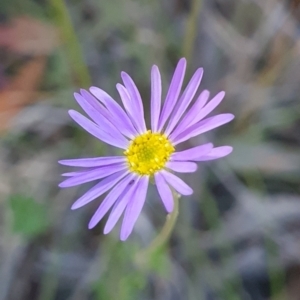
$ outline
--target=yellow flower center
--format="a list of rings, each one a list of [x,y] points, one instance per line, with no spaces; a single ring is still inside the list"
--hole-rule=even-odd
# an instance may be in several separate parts
[[[145,133],[136,137],[134,140],[132,140],[128,148],[124,153],[127,158],[128,163],[130,171],[138,174],[139,175],[153,175],[158,171],[164,168],[166,163],[175,149],[174,147],[164,134],[156,133],[152,133],[150,130]]]

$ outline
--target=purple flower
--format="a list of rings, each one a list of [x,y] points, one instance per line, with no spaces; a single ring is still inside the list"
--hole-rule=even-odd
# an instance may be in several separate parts
[[[171,187],[182,195],[190,195],[194,190],[172,172],[186,173],[195,172],[197,168],[196,162],[218,159],[231,153],[232,147],[228,146],[214,147],[212,143],[205,144],[182,151],[176,151],[177,145],[191,138],[227,123],[235,117],[231,114],[221,114],[208,118],[204,118],[224,99],[225,93],[221,92],[208,102],[209,92],[205,90],[201,92],[195,102],[191,104],[200,84],[204,69],[198,68],[182,94],[180,95],[186,67],[186,61],[183,57],[178,63],[163,105],[161,101],[161,77],[158,67],[154,65],[151,71],[151,130],[147,130],[145,122],[143,104],[139,91],[130,76],[125,71],[121,74],[124,85],[116,84],[123,104],[124,109],[104,91],[96,87],[90,87],[90,93],[85,90],[81,90],[81,94],[75,92],[75,99],[90,119],[73,110],[69,111],[70,116],[84,129],[97,138],[109,144],[124,150],[123,156],[116,156],[62,160],[58,163],[69,166],[82,167],[81,171],[62,174],[69,177],[58,186],[63,188],[79,185],[84,183],[98,180],[102,180],[83,195],[72,205],[72,209],[80,208],[108,191],[105,198],[97,209],[89,223],[89,228],[93,228],[111,208],[110,214],[104,229],[105,234],[110,232],[124,212],[124,216],[120,236],[120,240],[126,240],[132,231],[144,204],[150,177],[154,180],[159,194],[166,210],[169,214],[173,209],[173,198]]]

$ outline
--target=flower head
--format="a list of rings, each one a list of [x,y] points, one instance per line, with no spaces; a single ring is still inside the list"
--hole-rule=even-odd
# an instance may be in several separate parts
[[[163,105],[161,101],[161,79],[158,67],[154,65],[151,71],[151,129],[147,130],[145,122],[143,104],[139,91],[130,76],[125,71],[121,74],[124,85],[116,84],[123,104],[124,109],[104,91],[96,87],[91,87],[90,92],[83,90],[75,94],[75,99],[90,119],[73,110],[69,111],[70,116],[83,128],[92,135],[108,144],[123,149],[123,156],[118,156],[72,159],[59,161],[62,165],[81,167],[81,171],[62,174],[69,177],[58,186],[63,187],[70,187],[97,180],[102,180],[83,195],[73,204],[72,209],[80,208],[107,192],[106,196],[93,216],[89,223],[89,228],[93,228],[111,208],[110,214],[104,229],[105,234],[109,233],[124,212],[120,236],[121,240],[126,240],[130,234],[144,204],[150,178],[154,179],[159,194],[166,210],[169,214],[173,209],[173,197],[171,188],[183,195],[190,195],[194,191],[172,172],[187,173],[196,171],[198,165],[194,162],[212,160],[228,155],[233,149],[229,146],[213,147],[212,142],[181,151],[176,151],[177,145],[191,138],[227,123],[235,117],[231,114],[221,114],[208,118],[204,118],[224,99],[225,93],[221,92],[208,102],[209,92],[205,90],[201,92],[195,102],[191,104],[200,84],[204,70],[200,67],[194,74],[184,91],[180,95],[186,67],[186,61],[183,57],[178,63]]]

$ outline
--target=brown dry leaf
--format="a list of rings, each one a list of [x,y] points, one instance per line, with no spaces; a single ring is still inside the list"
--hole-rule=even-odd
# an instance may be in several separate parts
[[[24,55],[46,55],[50,53],[58,46],[59,42],[59,38],[58,33],[55,27],[51,25],[26,16],[14,18],[9,24],[0,26],[0,45],[7,47],[11,50]]]
[[[18,73],[0,93],[0,132],[3,132],[8,129],[12,118],[21,110],[23,106],[34,101],[36,98],[37,94],[36,90],[42,78],[45,69],[46,63],[46,57],[36,57],[30,61],[20,68]]]

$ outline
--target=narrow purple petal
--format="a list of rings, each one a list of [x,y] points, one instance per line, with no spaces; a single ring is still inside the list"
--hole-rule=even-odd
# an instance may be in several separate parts
[[[179,100],[172,114],[168,125],[166,129],[165,133],[167,136],[172,132],[174,128],[177,124],[191,102],[198,89],[199,86],[203,75],[203,69],[199,68],[195,73],[191,79],[185,90]]]
[[[125,209],[129,202],[135,195],[134,195],[136,191],[137,185],[140,178],[137,178],[134,183],[130,186],[128,188],[118,199],[114,205],[112,212],[111,212],[107,221],[103,232],[104,234],[108,234],[113,228],[118,221]]]
[[[218,106],[224,98],[225,96],[225,92],[223,91],[219,93],[200,111],[190,123],[190,126],[198,122],[204,118]]]
[[[186,60],[185,58],[181,58],[178,63],[171,82],[163,107],[159,120],[158,131],[162,131],[163,126],[164,127],[165,123],[173,110],[174,107],[177,101],[179,94],[181,90],[186,68]]]
[[[124,84],[129,94],[132,101],[132,104],[135,105],[139,115],[133,116],[137,119],[139,127],[142,133],[146,131],[146,127],[144,118],[144,114],[143,103],[139,92],[134,82],[130,76],[125,72],[122,72],[121,75]]]
[[[208,118],[193,125],[188,128],[180,134],[177,136],[173,136],[173,134],[169,137],[173,144],[174,145],[176,145],[193,137],[218,127],[227,123],[234,119],[234,115],[230,114],[222,114]]]
[[[80,89],[81,94],[74,94],[75,98],[84,111],[91,117],[94,122],[100,126],[102,130],[111,135],[115,132],[119,135],[124,132],[123,127],[117,126],[116,117],[109,112],[104,105],[97,100],[97,99],[84,89]]]
[[[115,124],[113,116],[110,113],[104,106],[103,104],[99,102],[96,98],[87,91],[83,89],[80,89],[80,92],[82,96],[93,108],[101,113],[111,124]],[[102,125],[102,123],[99,124]]]
[[[151,124],[152,132],[157,132],[158,122],[160,113],[161,103],[161,90],[162,92],[161,85],[161,78],[160,74],[159,69],[155,64],[152,68],[151,73]]]
[[[123,163],[119,163],[114,165],[106,166],[88,171],[84,172],[80,172],[80,174],[67,179],[59,184],[59,187],[69,187],[78,185],[103,178],[120,171],[124,170],[128,168],[127,164]]]
[[[106,192],[110,189],[116,184],[124,177],[129,173],[125,171],[121,171],[107,177],[97,184],[83,195],[76,201],[74,203],[71,208],[72,210],[77,209],[83,206],[92,201]]]
[[[179,123],[176,128],[172,134],[174,136],[178,135],[190,126],[192,122],[196,119],[201,110],[207,102],[210,94],[209,91],[205,90],[201,92],[198,98],[194,104],[188,111],[186,115],[184,117]]]
[[[139,120],[136,116],[140,115],[139,114],[138,106],[136,105],[135,104],[135,103],[124,86],[120,84],[117,84],[116,87],[118,91],[124,107],[130,119],[134,125],[134,126],[138,132],[140,134],[144,132],[143,130],[143,126],[141,125]]]
[[[193,162],[185,161],[170,161],[166,163],[166,167],[176,172],[183,173],[188,173],[195,172],[197,169],[197,164]]]
[[[163,203],[167,212],[170,213],[173,211],[174,205],[174,201],[172,192],[169,186],[166,182],[164,178],[160,173],[157,173],[154,175],[155,179],[155,183],[160,196]]]
[[[99,104],[99,108],[97,110],[92,104],[91,106],[90,102],[85,99],[82,95],[78,93],[74,93],[74,96],[77,102],[81,107],[93,121],[99,125],[100,125],[100,121],[102,120],[103,116],[101,112],[101,108]]]
[[[125,211],[124,218],[122,224],[120,236],[120,240],[125,241],[128,237],[132,231],[135,224],[139,216],[145,201],[148,187],[149,180],[149,176],[143,176],[138,183],[136,190],[136,192],[128,204],[126,209]]]
[[[212,143],[208,143],[203,145],[198,146],[185,150],[178,152],[173,153],[170,160],[173,161],[192,161],[197,159],[195,158],[198,158],[209,153],[213,148],[213,144]]]
[[[77,176],[81,174],[83,174],[90,171],[90,168],[87,172],[87,170],[83,171],[79,171],[71,172],[62,173],[61,176],[68,177],[72,177]]]
[[[104,115],[106,119],[108,119],[113,125],[113,120],[110,115],[109,113],[103,105],[93,96],[87,91],[83,89],[80,89],[80,93],[81,95],[85,100],[87,102],[97,111],[103,115]],[[81,105],[80,102],[79,105]],[[75,99],[77,100],[76,97]]]
[[[222,147],[217,147],[211,150],[209,153],[198,158],[197,161],[203,161],[214,160],[219,158],[224,157],[228,155],[232,152],[233,148],[230,146],[220,146]]]
[[[139,92],[133,80],[130,76],[130,75],[123,71],[122,73],[121,71],[121,76],[124,84],[132,100],[135,101],[138,108],[141,111],[142,115],[144,114],[143,103]]]
[[[96,124],[91,121],[76,111],[72,110],[69,110],[69,113],[73,120],[77,123],[84,129],[91,134],[97,138],[111,145],[124,149],[126,149],[129,143],[127,139],[119,133],[116,131],[114,131],[110,134],[102,129]]]
[[[90,87],[90,92],[102,102],[106,107],[110,113],[113,117],[114,123],[119,130],[125,135],[131,138],[138,134],[128,116],[121,107],[111,96],[101,89],[97,87]]]
[[[191,195],[193,192],[193,190],[182,180],[178,177],[169,172],[165,171],[167,170],[163,170],[160,172],[168,184],[170,184],[179,194],[184,195]]]
[[[104,216],[114,204],[118,198],[124,191],[127,187],[130,182],[135,176],[134,174],[130,174],[117,184],[105,198],[94,214],[89,223],[88,228],[90,229],[96,226]]]
[[[103,157],[89,158],[71,159],[63,160],[59,160],[58,163],[64,165],[68,166],[83,167],[95,167],[104,166],[117,163],[124,162],[127,160],[124,156],[112,156],[110,157]]]
[[[83,98],[96,110],[102,113],[104,112],[102,111],[104,107],[103,106],[99,101],[86,90],[84,89],[80,89],[80,93]],[[76,97],[75,99],[77,100]]]
[[[97,109],[87,101],[84,97],[77,93],[74,93],[74,96],[77,102],[81,107],[94,122],[100,126],[101,126],[101,130],[106,132],[107,133],[115,133],[121,136],[120,131],[120,130],[115,127],[115,123],[105,116],[109,114],[108,113],[104,106],[103,106],[99,103],[97,104],[99,104]],[[97,101],[96,98],[95,101]]]

